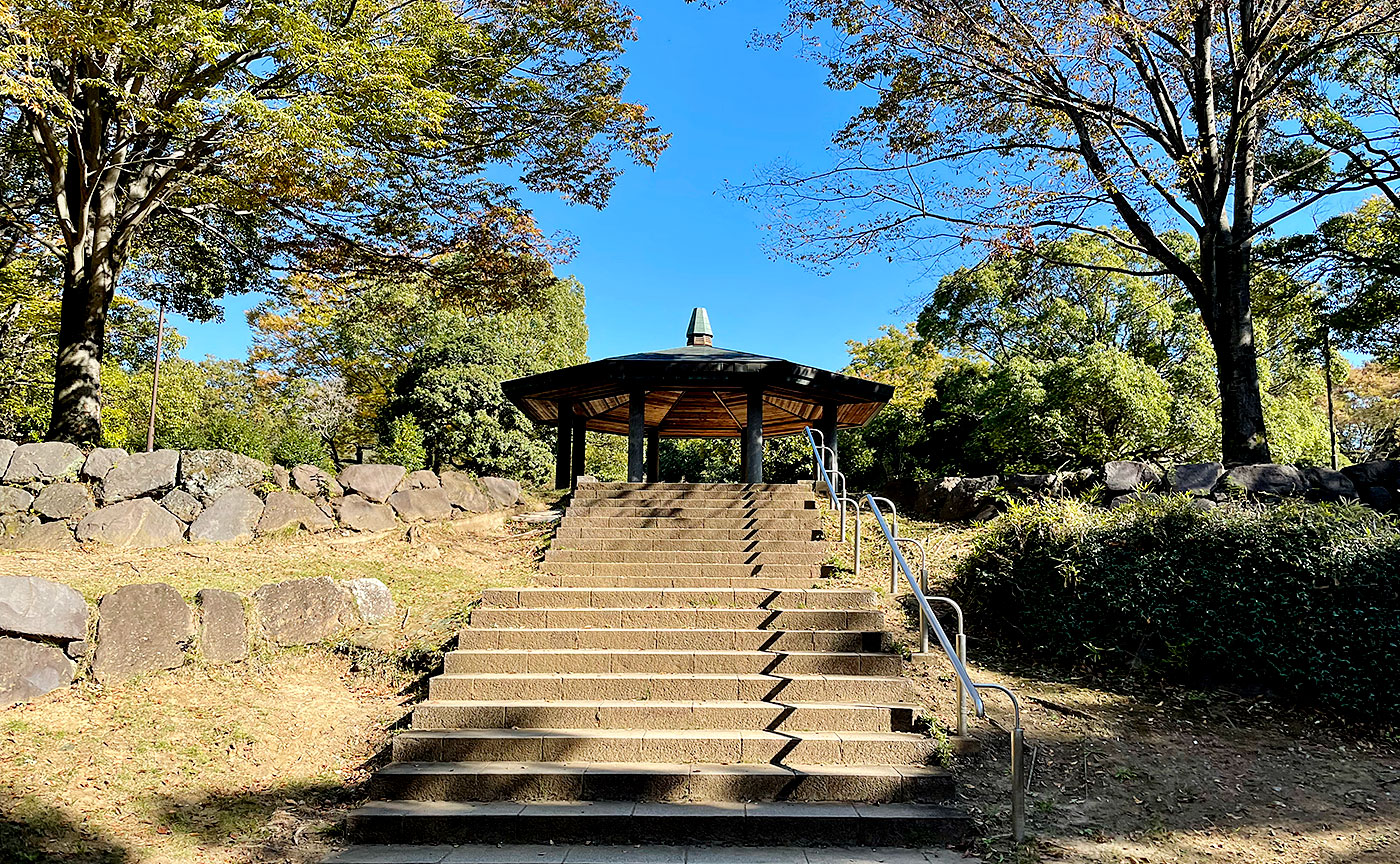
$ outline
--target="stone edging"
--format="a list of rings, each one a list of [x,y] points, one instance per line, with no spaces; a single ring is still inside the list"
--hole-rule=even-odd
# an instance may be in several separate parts
[[[397,611],[387,586],[376,578],[361,578],[337,583],[324,576],[263,585],[247,596],[221,589],[201,588],[192,608],[171,585],[159,583],[125,585],[101,597],[94,613],[75,589],[40,577],[0,576],[0,707],[29,700],[71,683],[85,671],[101,684],[119,682],[142,674],[179,667],[194,656],[214,665],[243,661],[257,642],[279,647],[319,643],[359,626],[392,623]]]
[[[225,450],[165,450],[131,455],[117,448],[97,448],[85,454],[71,443],[47,442],[20,445],[0,439],[0,550],[68,550],[87,543],[129,548],[163,547],[183,542],[242,543],[258,536],[301,530],[374,532],[394,529],[404,523],[439,521],[509,507],[523,502],[518,481],[492,477],[478,478],[459,472],[406,471],[401,465],[349,464],[337,476],[314,465],[298,465],[289,470]]]

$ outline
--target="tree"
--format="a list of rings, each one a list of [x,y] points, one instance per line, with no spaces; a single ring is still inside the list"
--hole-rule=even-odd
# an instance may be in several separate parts
[[[412,417],[422,432],[430,466],[451,465],[482,474],[501,474],[543,483],[552,471],[554,432],[538,428],[503,395],[501,381],[584,362],[587,338],[583,288],[575,279],[555,280],[537,304],[489,316],[459,317],[419,347],[394,384],[385,418]]]
[[[98,0],[0,0],[0,212],[6,234],[54,256],[62,273],[62,303],[50,438],[78,441],[100,439],[100,378],[109,303],[129,260],[143,248],[157,250],[172,226],[195,234],[198,246],[252,274],[269,265],[337,273],[428,274],[466,303],[511,301],[512,266],[539,266],[540,258],[501,252],[553,252],[517,199],[519,189],[559,194],[573,202],[602,207],[618,172],[615,151],[650,165],[666,143],[642,107],[622,100],[628,72],[616,64],[632,31],[632,13],[611,0],[356,0],[229,0],[118,4]],[[220,290],[242,290],[249,285],[197,279],[193,289],[168,298],[178,311],[206,309]]]
[[[1100,236],[1150,263],[1133,273],[1177,279],[1201,317],[1215,356],[1224,459],[1231,464],[1271,460],[1255,342],[1252,286],[1256,242],[1331,196],[1391,186],[1400,169],[1393,147],[1400,132],[1393,96],[1395,1],[1171,0],[1165,3],[1010,0],[971,6],[951,0],[791,0],[790,32],[805,36],[826,21],[837,31],[835,46],[822,53],[833,88],[868,87],[876,98],[835,136],[844,154],[834,167],[816,174],[781,165],[750,194],[773,197],[780,217],[779,252],[821,265],[867,253],[929,256],[966,241],[985,241],[996,251],[1037,251],[1044,239],[1088,233]],[[1189,255],[1170,240],[1178,231],[1196,239]],[[1111,215],[1121,230],[1095,228]]]

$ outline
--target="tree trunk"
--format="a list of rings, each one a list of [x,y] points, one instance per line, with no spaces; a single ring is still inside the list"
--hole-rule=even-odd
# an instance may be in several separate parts
[[[1227,465],[1268,463],[1272,461],[1264,421],[1253,327],[1249,269],[1247,259],[1248,249],[1236,254],[1241,261],[1219,280],[1216,309],[1209,330],[1216,356],[1219,388],[1221,399],[1222,461]]]
[[[61,300],[60,327],[55,367],[53,407],[47,439],[78,444],[97,444],[101,442],[101,401],[100,378],[107,312],[114,292],[119,265],[106,255],[99,259],[81,249],[71,250],[65,261],[64,283]]]

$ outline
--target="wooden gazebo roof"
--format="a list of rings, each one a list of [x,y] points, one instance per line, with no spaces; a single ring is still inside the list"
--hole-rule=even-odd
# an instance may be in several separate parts
[[[503,392],[536,423],[557,425],[560,402],[569,402],[576,419],[583,419],[588,430],[625,435],[629,432],[629,398],[632,391],[645,391],[645,425],[666,438],[727,438],[741,435],[748,391],[761,388],[763,395],[763,435],[769,437],[793,434],[819,422],[825,405],[835,407],[838,428],[863,427],[894,394],[892,386],[774,358],[711,346],[708,333],[692,334],[690,346],[614,357],[503,382]]]

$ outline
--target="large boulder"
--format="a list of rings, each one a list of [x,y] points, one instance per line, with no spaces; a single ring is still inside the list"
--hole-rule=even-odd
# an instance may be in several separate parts
[[[224,450],[187,450],[180,453],[180,483],[183,488],[204,502],[213,501],[225,492],[236,487],[251,487],[263,482],[270,476],[270,468],[260,461],[244,455]]]
[[[159,494],[175,487],[181,457],[179,450],[158,450],[153,452],[132,454],[118,460],[106,474],[101,483],[101,496],[104,503],[108,504],[140,497]]]
[[[402,466],[383,464],[357,464],[348,466],[341,471],[339,481],[344,488],[375,502],[382,503],[397,489],[406,472]]]
[[[266,498],[262,515],[258,522],[257,533],[263,535],[297,527],[313,532],[328,530],[335,527],[335,521],[319,508],[307,497],[297,492],[279,490],[271,493]]]
[[[27,512],[36,497],[32,494],[21,488],[6,486],[0,486],[0,514]]]
[[[508,507],[523,503],[523,498],[520,483],[515,480],[496,477],[482,477],[481,482],[487,492],[500,507]]]
[[[92,481],[101,481],[116,463],[127,456],[127,451],[121,448],[96,448],[89,452],[80,472],[82,478]]]
[[[1356,490],[1365,490],[1373,485],[1393,489],[1400,487],[1400,461],[1388,460],[1381,460],[1354,464],[1341,468],[1340,472],[1348,478]]]
[[[335,498],[344,495],[344,489],[331,473],[317,466],[308,464],[301,464],[292,468],[290,472],[291,487],[313,498]]]
[[[77,665],[58,647],[7,637],[0,637],[0,707],[10,704],[30,700],[72,683]]]
[[[399,491],[406,491],[418,489],[435,489],[440,487],[440,480],[434,472],[425,469],[409,472],[397,486]]]
[[[114,546],[134,548],[149,548],[173,545],[181,540],[185,531],[185,524],[150,498],[140,498],[103,507],[83,518],[77,525],[76,535],[79,542],[96,542]]]
[[[199,622],[199,645],[203,658],[212,663],[221,664],[239,661],[247,657],[249,650],[248,626],[242,600],[239,595],[229,591],[211,588],[204,588],[197,592],[195,600],[200,611]]]
[[[185,662],[184,650],[195,634],[194,617],[191,609],[174,588],[164,583],[128,585],[102,597],[98,607],[97,645],[92,668],[98,681],[107,684],[150,672],[179,667]]]
[[[9,463],[14,452],[18,446],[17,442],[7,439],[0,439],[0,477],[4,476],[8,468]]]
[[[1336,502],[1345,499],[1357,498],[1357,491],[1353,483],[1344,473],[1317,466],[1304,466],[1299,469],[1308,485],[1307,496],[1310,500],[1317,501]]]
[[[1298,468],[1292,465],[1263,464],[1235,466],[1226,473],[1224,482],[1228,487],[1240,489],[1252,495],[1289,496],[1302,494],[1308,490],[1309,484]]]
[[[398,524],[393,510],[389,505],[373,503],[356,494],[351,494],[338,499],[335,504],[338,519],[342,527],[359,532],[376,532],[394,529]]]
[[[1110,501],[1109,508],[1116,509],[1140,502],[1148,503],[1160,501],[1162,497],[1155,493],[1146,491],[1135,491],[1116,496]]]
[[[1020,499],[1058,497],[1062,495],[1064,490],[1063,479],[1060,474],[1009,474],[1002,478],[1002,486],[1012,495]]]
[[[0,576],[0,631],[7,633],[58,641],[84,640],[87,630],[88,608],[79,592],[65,585],[35,576]]]
[[[62,442],[41,442],[19,445],[13,452],[3,478],[5,483],[20,485],[36,481],[44,483],[76,478],[79,470],[85,461],[83,454],[76,446]]]
[[[254,611],[258,622],[268,639],[279,645],[294,645],[315,643],[333,637],[356,622],[352,594],[324,576],[260,586],[253,594]]]
[[[465,473],[453,471],[444,471],[440,478],[441,487],[451,504],[458,509],[475,513],[486,512],[493,509],[494,501],[477,479]]]
[[[23,523],[14,531],[0,534],[0,548],[9,551],[66,551],[78,548],[73,529],[65,521],[41,522],[36,520]]]
[[[1205,496],[1211,494],[1224,471],[1224,464],[1217,462],[1182,464],[1174,466],[1172,473],[1173,490],[1178,493]]]
[[[241,543],[251,541],[264,509],[263,502],[251,491],[242,487],[235,487],[224,492],[198,515],[190,525],[189,538],[192,542]]]
[[[441,489],[420,488],[411,490],[395,492],[389,497],[389,504],[404,522],[424,521],[438,521],[451,519],[453,510],[452,505],[445,492]]]
[[[914,496],[914,504],[910,514],[923,518],[933,520],[939,518],[945,503],[961,481],[960,477],[945,477],[937,480],[918,484]]]
[[[1137,461],[1111,461],[1104,464],[1105,488],[1112,493],[1132,492],[1144,487],[1154,487],[1161,481],[1161,473],[1156,467],[1148,463]]]
[[[938,520],[946,522],[967,521],[983,521],[995,512],[995,505],[991,496],[999,484],[999,477],[995,475],[971,478],[957,478],[957,483],[952,485],[938,513]]]
[[[190,493],[181,488],[176,488],[167,493],[160,501],[161,505],[186,524],[192,522],[204,509],[202,503]]]
[[[32,509],[42,517],[49,520],[65,520],[80,519],[93,511],[96,506],[89,488],[85,484],[72,482],[61,482],[44,487],[31,505]]]
[[[394,615],[395,607],[390,591],[382,581],[376,578],[366,577],[345,581],[340,584],[352,594],[359,617],[369,624],[378,624],[390,619]]]

